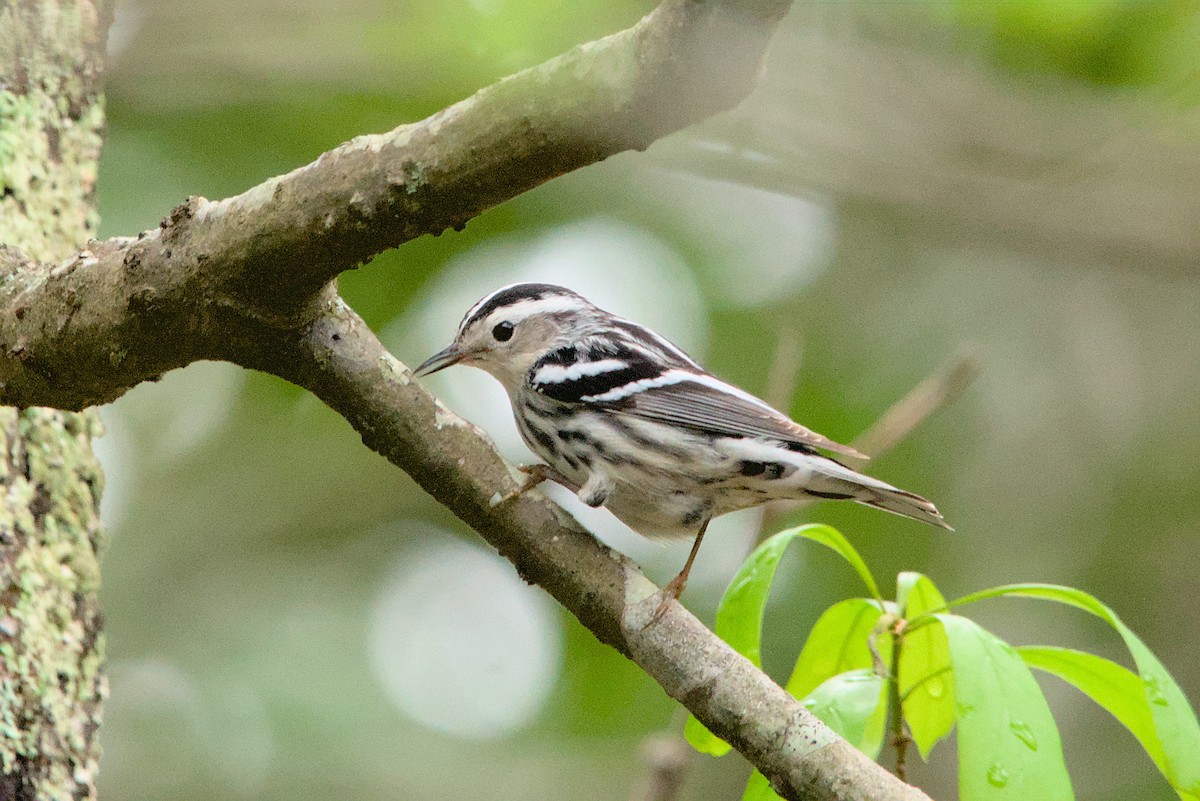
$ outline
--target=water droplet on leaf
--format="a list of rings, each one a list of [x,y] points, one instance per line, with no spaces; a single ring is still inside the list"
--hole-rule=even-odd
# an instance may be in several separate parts
[[[1165,707],[1168,703],[1160,682],[1157,677],[1149,675],[1142,676],[1145,687],[1147,696],[1151,703]]]
[[[1008,784],[1009,778],[1008,771],[1003,767],[997,764],[993,764],[989,769],[987,773],[987,780],[993,787],[1002,788]]]
[[[1030,727],[1022,721],[1016,720],[1012,720],[1009,725],[1012,732],[1021,742],[1031,750],[1036,751],[1038,747],[1037,741]]]

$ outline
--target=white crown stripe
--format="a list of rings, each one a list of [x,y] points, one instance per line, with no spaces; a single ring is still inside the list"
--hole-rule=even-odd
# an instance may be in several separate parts
[[[516,283],[512,283],[499,288],[482,298],[468,310],[466,314],[464,315],[460,324],[460,332],[463,325],[474,317],[476,313],[497,295],[510,289],[518,285]]]
[[[537,314],[558,312],[577,308],[581,299],[561,287],[560,291],[537,298],[529,298],[499,306],[489,314],[489,317],[497,311],[503,310],[508,320],[516,322]],[[475,322],[476,315],[487,306],[498,296],[522,285],[521,281],[501,287],[490,293],[475,303],[464,316],[459,326],[459,334],[468,323]]]
[[[534,316],[574,310],[579,308],[579,298],[563,295],[554,295],[537,299],[523,300],[513,304],[501,307],[492,314],[502,313],[503,319],[509,320],[516,323]]]

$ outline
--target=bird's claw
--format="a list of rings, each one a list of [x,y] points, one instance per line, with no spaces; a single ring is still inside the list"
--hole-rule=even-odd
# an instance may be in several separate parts
[[[662,618],[673,602],[678,600],[686,584],[686,575],[681,574],[672,579],[659,593],[659,604],[647,623],[647,627],[656,623]]]
[[[544,464],[534,464],[530,465],[518,465],[516,469],[526,474],[526,478],[518,487],[504,495],[494,502],[491,506],[496,507],[506,504],[548,480],[555,480],[555,474],[549,466]]]

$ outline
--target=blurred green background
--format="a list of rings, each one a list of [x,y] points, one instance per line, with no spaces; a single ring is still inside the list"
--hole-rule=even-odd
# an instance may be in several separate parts
[[[675,338],[722,376],[763,393],[782,329],[799,336],[803,356],[792,416],[835,439],[847,441],[967,343],[983,368],[970,390],[872,468],[878,476],[934,499],[958,532],[951,535],[858,506],[824,503],[803,513],[845,531],[886,583],[903,568],[927,572],[949,596],[1012,580],[1070,583],[1101,596],[1147,641],[1200,704],[1200,277],[1200,14],[1196,3],[1135,0],[797,4],[776,38],[760,88],[738,109],[666,140],[555,181],[474,219],[465,231],[415,241],[342,278],[343,293],[404,362],[417,363],[445,343],[468,304],[500,284],[534,277],[566,284]],[[678,708],[635,668],[601,645],[392,466],[364,448],[346,423],[299,389],[227,365],[197,364],[136,390],[104,410],[110,433],[100,444],[108,475],[104,601],[111,677],[100,788],[105,799],[626,799],[645,774],[639,747],[651,732],[682,730]],[[106,236],[150,228],[187,194],[221,198],[304,163],[353,136],[417,120],[511,72],[633,23],[653,5],[645,0],[492,0],[301,2],[141,0],[123,3],[111,36],[109,128],[99,193]],[[1173,795],[1131,737],[1083,697],[1046,679],[1080,799],[1169,799]],[[790,555],[767,618],[765,666],[782,681],[818,611],[860,588],[835,556],[808,548]],[[972,612],[1010,642],[1081,646],[1124,661],[1118,641],[1102,623],[1069,611],[1000,602]],[[707,540],[684,602],[705,619],[757,532],[756,515],[729,515]],[[429,382],[456,409],[486,426],[509,457],[522,458],[501,388],[463,369]],[[584,521],[663,581],[677,570],[687,547],[649,545],[596,512]],[[693,761],[684,797],[737,799],[750,767],[737,756]],[[909,774],[936,798],[954,797],[954,744],[945,742]]]

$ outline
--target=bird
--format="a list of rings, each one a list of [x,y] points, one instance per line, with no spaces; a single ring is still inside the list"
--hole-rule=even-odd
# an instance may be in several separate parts
[[[694,537],[692,547],[681,572],[665,586],[654,620],[682,593],[710,521],[723,514],[777,500],[811,498],[849,500],[950,530],[933,502],[847,467],[836,456],[866,458],[861,453],[803,426],[751,394],[716,377],[678,347],[650,329],[601,309],[571,289],[547,283],[514,283],[495,290],[470,307],[459,324],[452,343],[419,365],[414,375],[427,376],[456,364],[478,367],[496,378],[508,394],[520,436],[542,463],[521,467],[528,477],[517,489],[500,499],[502,504],[548,480],[566,486],[587,506],[605,508],[639,534],[652,539]]]

